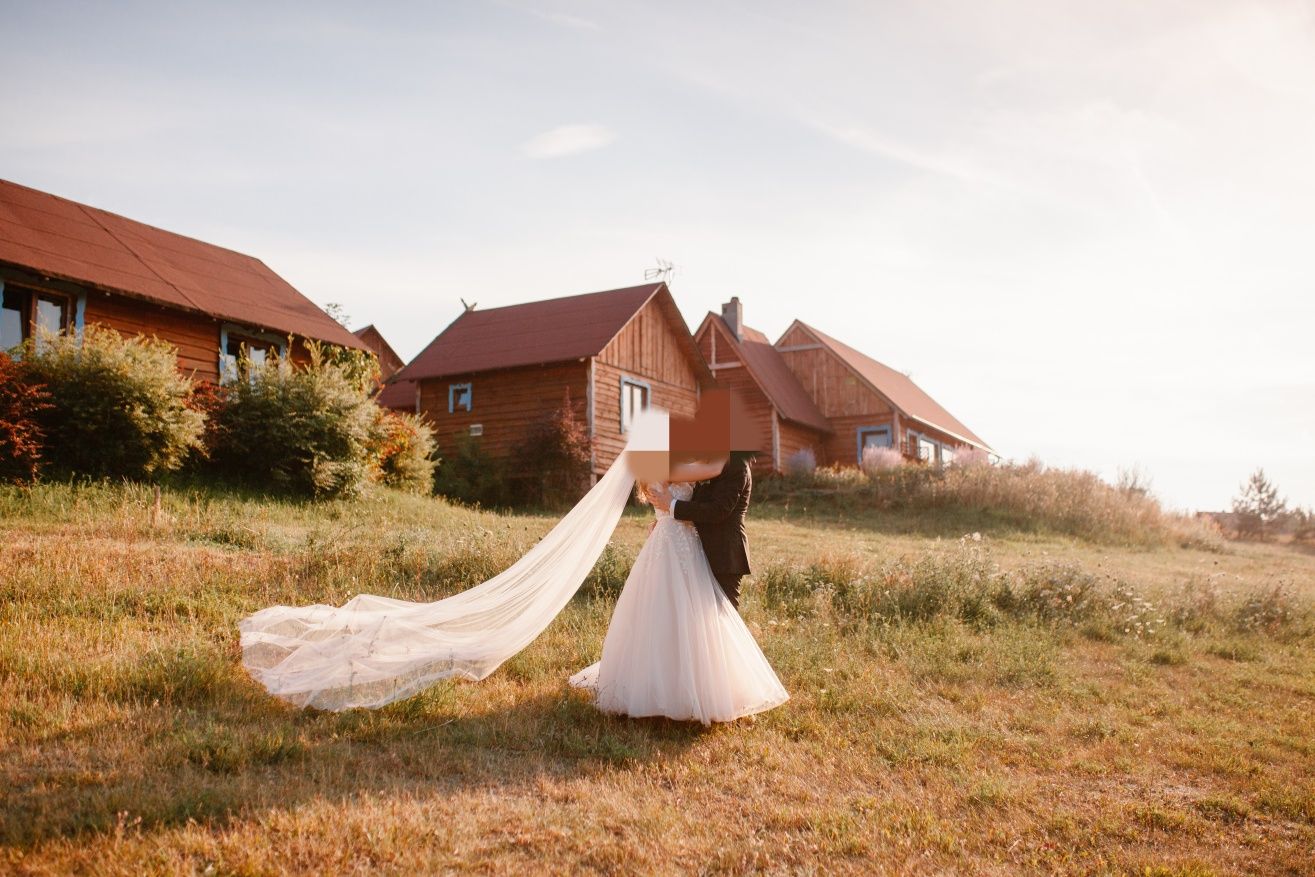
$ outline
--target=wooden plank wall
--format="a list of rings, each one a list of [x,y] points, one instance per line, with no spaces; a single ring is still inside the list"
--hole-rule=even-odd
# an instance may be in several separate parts
[[[661,311],[656,301],[650,301],[596,358],[594,381],[595,403],[595,470],[599,475],[608,468],[624,448],[626,437],[620,430],[621,376],[636,378],[650,385],[649,404],[665,408],[680,416],[692,416],[696,410],[699,392],[698,376],[673,326]]]
[[[435,427],[441,455],[451,454],[460,437],[468,435],[472,424],[481,424],[483,428],[482,445],[493,457],[508,458],[523,446],[536,422],[559,408],[568,389],[574,409],[583,422],[586,416],[587,361],[537,366],[451,376],[420,381],[420,409]],[[469,382],[472,386],[472,411],[448,412],[449,385]]]
[[[781,351],[787,364],[832,426],[833,434],[825,441],[826,464],[856,465],[857,461],[857,428],[890,424],[894,421],[894,410],[829,349],[818,346],[811,349]],[[796,325],[778,343],[779,348],[818,343],[804,330]]]
[[[126,335],[152,335],[177,346],[179,370],[195,378],[217,382],[220,335],[220,323],[213,318],[161,306],[124,296],[89,290],[87,296],[84,321],[86,325],[99,324],[111,327]]]
[[[718,388],[732,390],[743,401],[754,424],[758,442],[758,456],[752,466],[756,474],[774,471],[772,429],[772,403],[747,368],[740,364],[730,368],[712,368]],[[706,321],[696,338],[701,354],[710,366],[715,365],[712,356],[715,337],[716,364],[721,365],[740,363],[734,341],[729,331],[718,318]]]

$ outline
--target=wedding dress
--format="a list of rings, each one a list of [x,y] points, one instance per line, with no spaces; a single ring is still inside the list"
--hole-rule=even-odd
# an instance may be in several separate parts
[[[746,625],[717,583],[694,526],[673,518],[669,511],[657,509],[655,526],[637,557],[616,604],[603,647],[601,660],[571,677],[569,684],[592,691],[599,710],[636,717],[659,716],[705,723],[722,722],[771,709],[789,698]],[[676,482],[670,486],[673,499],[690,499],[692,485]]]
[[[249,673],[273,695],[298,706],[334,710],[377,707],[411,696],[442,678],[482,679],[536,638],[561,611],[586,578],[611,537],[635,482],[630,452],[665,452],[668,447],[668,413],[653,407],[641,413],[632,424],[625,452],[558,524],[512,566],[490,580],[444,599],[424,604],[362,593],[343,605],[272,606],[243,619],[238,624],[243,663]]]

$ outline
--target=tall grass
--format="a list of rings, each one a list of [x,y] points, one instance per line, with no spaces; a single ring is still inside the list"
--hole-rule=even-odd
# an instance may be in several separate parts
[[[1034,460],[1019,464],[957,465],[941,468],[914,465],[878,466],[875,461],[865,470],[849,467],[830,467],[764,479],[755,489],[755,499],[773,504],[805,504],[813,508],[843,512],[926,512],[957,516],[961,520],[981,522],[981,527],[1070,536],[1098,543],[1152,547],[1174,545],[1218,551],[1222,544],[1217,532],[1198,520],[1166,511],[1155,498],[1143,491],[1118,489],[1089,471],[1048,467]]]
[[[849,626],[894,625],[954,621],[985,629],[1007,622],[1074,628],[1095,639],[1154,638],[1170,630],[1194,633],[1259,633],[1283,639],[1315,636],[1315,609],[1283,582],[1238,594],[1191,582],[1175,593],[1154,596],[1118,577],[1093,572],[1074,563],[1048,561],[1004,570],[981,543],[967,536],[951,549],[927,553],[915,558],[879,558],[857,554],[823,554],[809,561],[771,564],[756,576],[758,594],[768,610],[788,616],[824,615]]]

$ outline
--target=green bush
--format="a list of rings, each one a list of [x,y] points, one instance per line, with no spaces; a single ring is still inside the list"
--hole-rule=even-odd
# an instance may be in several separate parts
[[[286,360],[249,369],[249,380],[238,380],[226,388],[223,403],[216,412],[215,444],[210,453],[218,471],[259,488],[318,497],[336,497],[357,495],[376,472],[380,410],[371,399],[372,379],[326,357],[318,344],[309,342],[310,361],[297,365]]]
[[[434,432],[433,428],[422,418],[412,414],[382,411],[379,423],[379,442],[376,452],[378,477],[382,484],[410,492],[428,494],[433,490],[435,468],[438,464]]]
[[[450,499],[490,507],[505,505],[508,493],[506,472],[503,464],[489,455],[483,448],[478,437],[462,436],[453,451],[445,455],[442,465],[438,467],[435,482],[435,492]]]
[[[524,502],[552,508],[569,507],[589,490],[589,467],[592,457],[592,441],[585,420],[577,414],[567,389],[561,406],[532,425],[524,451],[520,458],[517,498]]]
[[[46,437],[46,464],[57,473],[107,477],[141,478],[177,469],[194,449],[200,446],[205,416],[188,405],[192,382],[178,372],[175,347],[152,337],[126,337],[111,328],[87,326],[80,339],[74,334],[42,335],[25,343],[22,356],[26,380],[44,386],[52,403],[35,415]]]

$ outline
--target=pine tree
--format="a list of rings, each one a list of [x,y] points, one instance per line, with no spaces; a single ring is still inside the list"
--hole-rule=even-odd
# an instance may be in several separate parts
[[[1278,489],[1265,475],[1262,468],[1258,468],[1242,486],[1242,492],[1233,502],[1233,511],[1238,519],[1239,532],[1243,535],[1256,535],[1264,539],[1273,525],[1281,520],[1286,510],[1286,501],[1279,497]]]

